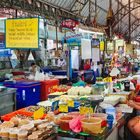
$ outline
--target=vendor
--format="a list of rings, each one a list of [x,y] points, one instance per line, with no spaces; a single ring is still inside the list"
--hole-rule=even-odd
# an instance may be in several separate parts
[[[131,132],[139,139],[140,139],[140,116],[139,115],[131,119],[128,123],[128,127]],[[140,103],[130,100],[128,103],[129,106],[137,110],[140,110]]]
[[[66,63],[65,59],[61,58],[59,58],[58,61],[58,65],[57,66],[62,69],[65,69],[66,65]]]
[[[34,74],[38,71],[39,72],[40,71],[40,67],[38,66],[33,62],[32,64],[31,62],[31,65],[29,69],[29,71],[32,75],[36,75]]]
[[[86,60],[84,66],[84,70],[90,70],[91,69],[90,60]]]
[[[131,71],[131,63],[129,62],[127,57],[125,57],[125,59],[123,63],[123,67],[124,67],[127,73]]]

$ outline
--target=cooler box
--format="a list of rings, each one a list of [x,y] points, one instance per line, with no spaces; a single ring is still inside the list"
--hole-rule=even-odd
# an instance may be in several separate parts
[[[59,80],[55,79],[49,79],[51,80],[47,80],[41,81],[41,100],[43,101],[48,99],[48,94],[52,93],[53,92],[53,88],[59,85]]]
[[[16,97],[17,101],[17,109],[23,108],[31,105],[36,105],[39,101],[40,103],[40,96],[41,98],[40,94],[41,88],[40,82],[31,82],[20,81],[16,82],[4,82],[4,84],[6,87],[15,88],[17,89]]]

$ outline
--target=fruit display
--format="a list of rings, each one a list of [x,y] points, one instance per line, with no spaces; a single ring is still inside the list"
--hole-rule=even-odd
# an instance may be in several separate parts
[[[75,95],[76,96],[72,95],[70,96],[68,95],[64,95],[57,97],[52,100],[56,101],[59,100],[61,102],[65,102],[66,103],[70,100],[75,100],[79,98],[77,94],[77,96]]]
[[[65,85],[59,85],[61,86],[53,87],[53,90],[51,91],[56,92],[67,92],[69,88],[70,89],[72,87]]]

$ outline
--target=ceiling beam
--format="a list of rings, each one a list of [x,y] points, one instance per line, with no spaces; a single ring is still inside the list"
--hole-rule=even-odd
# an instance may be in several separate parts
[[[56,18],[56,14],[55,11],[59,11],[57,16],[60,18],[61,17],[69,18],[73,19],[80,18],[82,17],[79,17],[72,13],[62,8],[56,7],[49,4],[40,0],[32,1],[29,2],[28,0],[24,1],[26,0],[1,0],[0,5],[1,7],[5,8],[9,8],[18,10],[22,10],[27,12],[39,15],[46,18],[47,17],[51,19],[55,19]]]
[[[123,5],[120,1],[121,7],[115,14],[114,17],[116,21],[115,21],[113,26],[115,27],[119,22],[123,20],[124,17],[125,19],[125,15],[126,17],[129,13],[129,4]],[[135,2],[139,5],[134,5],[136,6],[132,8],[131,6],[131,12],[134,10],[139,8],[140,7],[140,3],[138,3],[134,0],[130,2],[132,3],[131,4]],[[132,16],[136,19],[138,19],[136,16],[131,13]],[[118,16],[118,15],[121,15],[119,19]],[[119,0],[117,0],[117,1],[118,1]]]
[[[140,19],[138,20],[136,19],[131,25],[131,35],[140,25]],[[129,30],[128,32],[128,27],[125,32],[125,34],[128,34]]]

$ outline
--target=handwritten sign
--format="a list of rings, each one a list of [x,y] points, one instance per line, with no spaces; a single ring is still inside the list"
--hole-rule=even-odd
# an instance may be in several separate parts
[[[69,100],[68,103],[68,107],[74,107],[74,101],[73,100]]]
[[[93,108],[91,107],[80,107],[80,113],[81,115],[88,114],[92,114],[93,112]]]
[[[103,79],[104,82],[108,82],[108,83],[112,82],[112,77],[108,77]]]
[[[59,110],[60,112],[64,112],[67,113],[68,111],[68,106],[66,105],[60,104],[59,106]]]
[[[42,106],[41,108],[36,111],[35,111],[33,115],[35,121],[36,120],[42,118],[44,114],[44,108]]]
[[[104,51],[104,41],[101,41],[100,44],[100,50],[103,51]]]
[[[39,45],[38,46],[39,42],[39,29],[38,31],[39,25],[39,19],[37,18],[26,18],[24,19],[7,19],[6,22],[6,48],[17,49],[17,48],[19,49],[23,49],[23,48],[27,49],[31,48],[29,49],[37,49]]]

